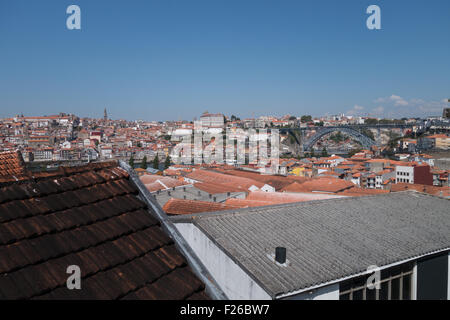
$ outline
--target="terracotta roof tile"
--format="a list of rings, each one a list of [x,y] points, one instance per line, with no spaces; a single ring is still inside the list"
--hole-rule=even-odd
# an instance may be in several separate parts
[[[159,298],[171,295],[177,298],[201,297],[208,298],[204,291],[204,286],[191,271],[184,258],[177,250],[172,239],[163,231],[158,220],[150,213],[144,202],[137,198],[138,190],[129,178],[127,173],[113,162],[98,163],[72,168],[62,168],[53,173],[28,175],[28,180],[0,187],[0,299],[119,299],[128,296],[147,298]],[[82,273],[82,290],[68,290],[66,286],[67,275],[66,270],[69,265],[78,265]],[[145,287],[146,295],[136,294]]]
[[[220,203],[203,201],[179,199],[171,198],[166,203],[162,209],[168,214],[176,215],[183,214],[189,214],[205,212],[210,212],[228,210],[235,209],[240,207]]]
[[[25,167],[24,161],[20,152],[21,151],[6,151],[4,152],[0,152],[0,183],[19,181],[27,178],[27,171]]]

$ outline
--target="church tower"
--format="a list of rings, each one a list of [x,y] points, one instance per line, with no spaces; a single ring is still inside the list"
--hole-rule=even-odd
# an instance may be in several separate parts
[[[107,121],[107,111],[105,107],[104,112],[104,120]]]

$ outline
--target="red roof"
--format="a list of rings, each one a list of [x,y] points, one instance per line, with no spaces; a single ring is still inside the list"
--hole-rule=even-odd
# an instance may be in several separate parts
[[[20,152],[18,151],[7,151],[5,152],[0,152],[0,183],[3,182],[15,181],[20,180],[27,179],[26,175],[27,171],[25,167],[24,161]]]
[[[185,214],[189,214],[207,212],[221,211],[234,209],[241,208],[237,206],[228,205],[221,203],[202,201],[170,198],[163,207],[163,210],[168,214],[176,215]]]
[[[206,182],[202,182],[200,183],[195,183],[194,186],[195,187],[201,190],[210,194],[218,194],[232,192],[242,192],[242,189],[241,189],[237,187],[232,184],[227,183],[227,184],[221,183],[223,184],[210,183]]]
[[[186,182],[182,181],[173,178],[157,175],[153,175],[147,174],[141,176],[140,179],[142,182],[150,192],[154,192],[158,190],[162,190],[166,189],[180,186],[188,184]]]
[[[277,192],[273,192],[253,191],[255,192],[250,192],[246,199],[247,200],[254,200],[267,202],[271,202],[275,204],[298,202],[336,198],[336,196],[327,194],[315,193],[293,193]]]
[[[251,179],[242,177],[239,177],[227,174],[201,169],[193,171],[186,176],[187,178],[202,182],[210,183],[223,184],[231,184],[242,191],[247,191],[251,186],[255,186],[259,188],[263,187],[264,183]]]
[[[414,190],[425,193],[431,194],[436,196],[440,196],[449,197],[450,195],[450,187],[442,187],[425,185],[419,184],[397,183],[391,185],[391,192],[395,192],[409,190]]]

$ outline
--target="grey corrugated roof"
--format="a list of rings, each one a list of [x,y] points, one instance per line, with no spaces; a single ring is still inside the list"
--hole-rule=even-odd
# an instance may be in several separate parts
[[[271,295],[275,296],[307,288],[366,271],[368,266],[375,265],[380,267],[450,247],[450,219],[449,200],[415,192],[409,191],[363,197],[333,199],[230,211],[214,214],[206,214],[193,217],[193,222],[216,243]],[[273,254],[277,246],[287,247],[288,267],[278,266],[267,255]]]

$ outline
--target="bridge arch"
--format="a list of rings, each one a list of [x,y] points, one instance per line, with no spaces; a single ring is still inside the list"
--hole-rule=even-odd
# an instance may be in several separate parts
[[[324,136],[329,134],[333,132],[344,132],[353,137],[362,144],[363,147],[367,149],[376,144],[375,141],[358,131],[349,127],[342,126],[344,127],[324,127],[316,132],[313,136],[303,143],[303,151],[310,151],[315,144]]]

